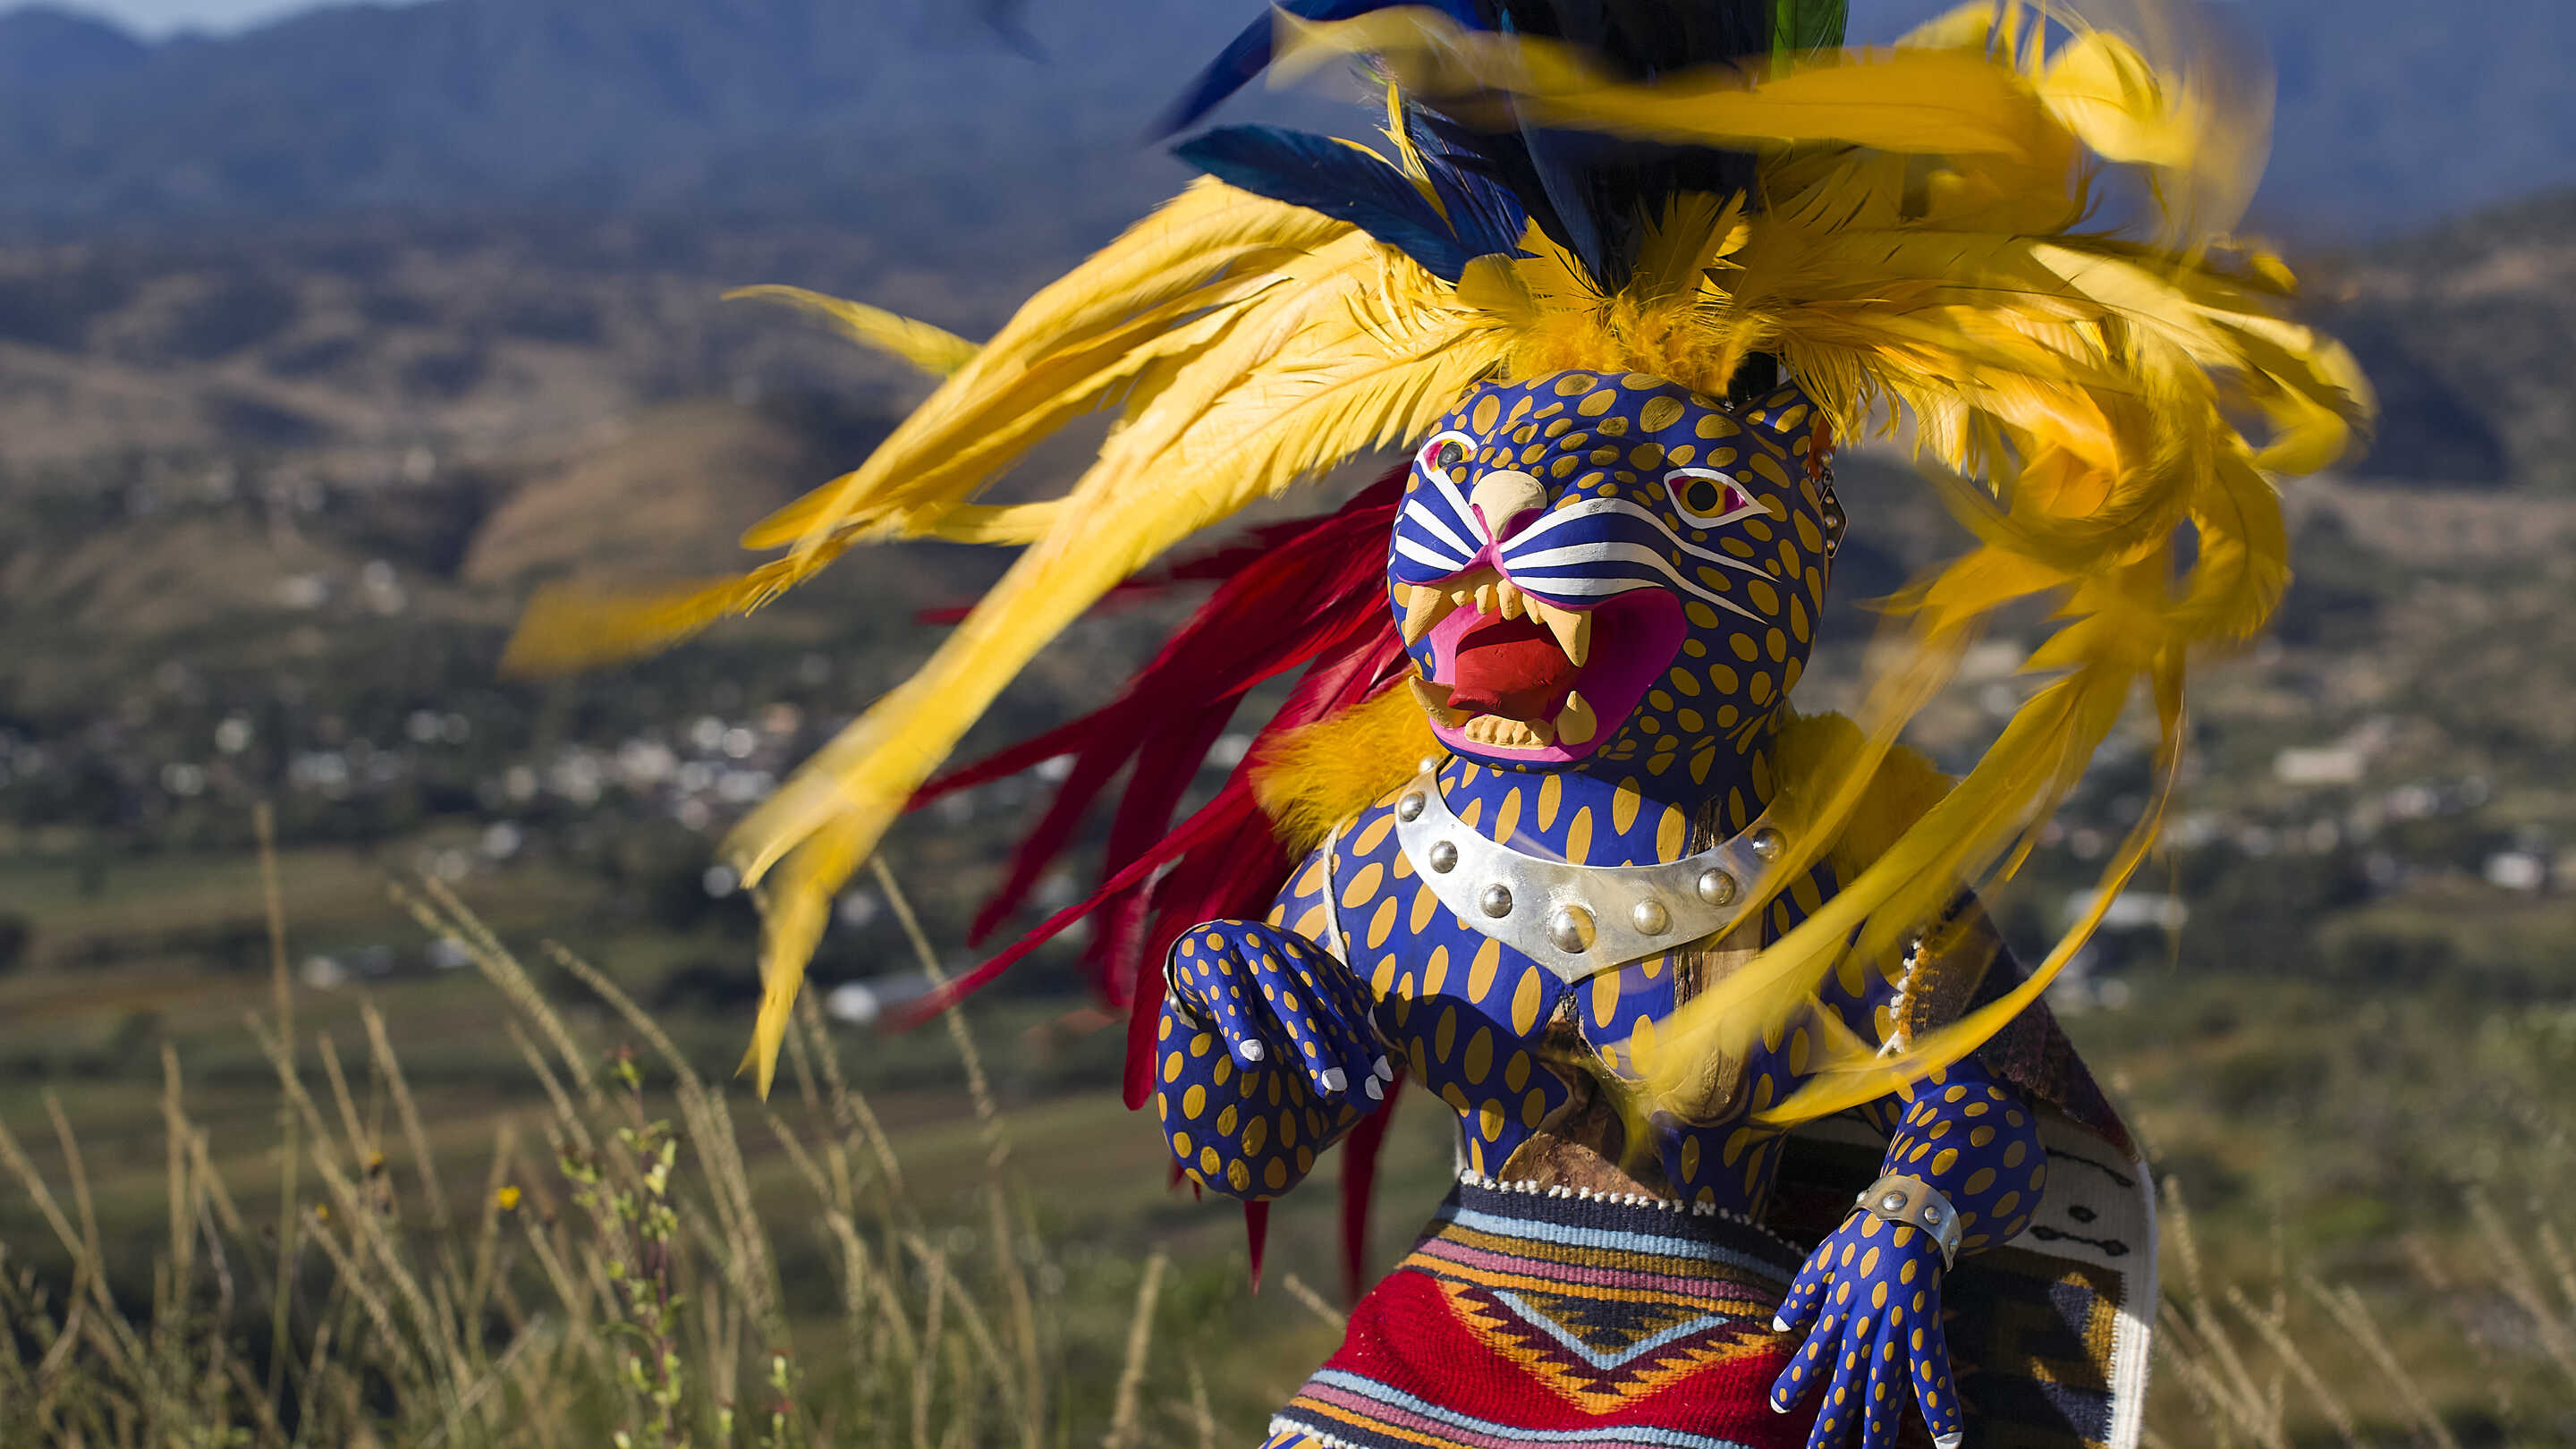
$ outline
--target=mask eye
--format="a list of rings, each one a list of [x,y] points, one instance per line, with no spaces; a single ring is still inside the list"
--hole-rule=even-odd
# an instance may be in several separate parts
[[[1425,444],[1418,455],[1417,464],[1427,474],[1448,479],[1453,471],[1473,458],[1473,440],[1461,433],[1451,432],[1437,435]]]
[[[1676,509],[1687,522],[1700,527],[1711,527],[1762,511],[1738,485],[1721,473],[1704,468],[1679,468],[1667,473],[1664,481]]]

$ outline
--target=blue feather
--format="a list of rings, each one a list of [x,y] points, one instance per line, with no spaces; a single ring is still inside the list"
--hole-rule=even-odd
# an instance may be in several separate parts
[[[1474,256],[1500,248],[1464,241],[1397,167],[1339,140],[1265,126],[1237,126],[1213,130],[1174,148],[1180,158],[1235,187],[1355,225],[1382,242],[1398,247],[1432,273],[1454,283]]]
[[[1571,154],[1577,139],[1564,132],[1523,124],[1519,132],[1525,155],[1546,198],[1566,230],[1561,239],[1593,279],[1607,289],[1615,289],[1617,270],[1598,204],[1591,185],[1592,172]]]
[[[1430,183],[1453,232],[1470,257],[1497,254],[1516,257],[1522,255],[1519,244],[1530,219],[1527,210],[1507,186],[1490,176],[1459,165],[1459,157],[1418,147]]]
[[[1240,33],[1194,81],[1150,134],[1157,139],[1171,136],[1195,124],[1269,67],[1274,55],[1275,18],[1267,12]],[[1302,19],[1322,21],[1342,20],[1404,4],[1422,4],[1425,0],[1282,0],[1274,8]],[[1472,0],[1427,0],[1434,6],[1465,26],[1485,29]]]
[[[1254,131],[1182,156],[1236,185],[1352,222],[1413,255],[1437,274],[1456,279],[1467,258],[1498,253],[1516,255],[1523,230],[1532,223],[1569,250],[1597,286],[1611,292],[1624,285],[1640,237],[1672,196],[1685,190],[1727,195],[1751,185],[1751,156],[1714,149],[1644,143],[1545,127],[1521,117],[1487,132],[1409,101],[1404,123],[1424,157],[1437,208],[1400,193],[1401,175],[1318,151],[1316,139]],[[1738,62],[1779,42],[1799,46],[1834,43],[1847,0],[1281,0],[1273,9],[1308,20],[1345,20],[1405,3],[1427,4],[1472,30],[1510,34],[1525,31],[1599,51],[1624,76],[1643,81],[1669,72]],[[1275,15],[1266,15],[1234,40],[1165,117],[1158,134],[1169,136],[1197,122],[1273,63]]]

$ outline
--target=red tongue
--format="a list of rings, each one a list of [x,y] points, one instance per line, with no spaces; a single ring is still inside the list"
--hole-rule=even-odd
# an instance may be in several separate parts
[[[1525,618],[1481,624],[1459,641],[1453,660],[1454,686],[1448,701],[1450,708],[1532,722],[1553,719],[1574,681],[1576,669],[1548,631],[1534,620]]]

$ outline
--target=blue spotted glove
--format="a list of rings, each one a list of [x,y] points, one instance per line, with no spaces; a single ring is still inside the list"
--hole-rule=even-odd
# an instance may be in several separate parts
[[[1301,1067],[1307,1086],[1324,1102],[1373,1110],[1394,1077],[1393,1065],[1379,1044],[1364,991],[1345,965],[1304,937],[1268,923],[1235,920],[1210,922],[1193,928],[1175,944],[1167,973],[1174,995],[1218,1034],[1238,1069]]]
[[[1956,1449],[1963,1435],[1962,1420],[1940,1321],[1941,1251],[1932,1237],[1911,1224],[1895,1224],[1858,1209],[1813,1252],[1792,1284],[1774,1328],[1785,1333],[1809,1328],[1804,1346],[1772,1387],[1772,1407],[1785,1413],[1822,1384],[1826,1395],[1809,1440],[1809,1449],[1840,1449],[1858,1425],[1861,1449],[1893,1449],[1910,1384],[1939,1449]]]

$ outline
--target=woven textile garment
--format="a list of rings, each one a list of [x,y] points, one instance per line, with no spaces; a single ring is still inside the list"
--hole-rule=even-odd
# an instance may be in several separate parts
[[[1791,1449],[1806,1442],[1814,1408],[1783,1416],[1769,1409],[1764,1394],[1795,1346],[1769,1324],[1802,1254],[1783,1240],[1742,1218],[1638,1199],[1616,1200],[1472,1179],[1460,1182],[1412,1253],[1362,1302],[1343,1346],[1273,1419],[1274,1446],[1312,1441],[1363,1449],[1494,1449],[1544,1443],[1657,1446],[1684,1449]]]

